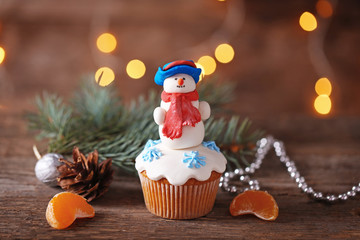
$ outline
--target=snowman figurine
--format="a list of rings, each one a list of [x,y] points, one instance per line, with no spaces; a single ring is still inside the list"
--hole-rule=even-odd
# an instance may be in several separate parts
[[[196,88],[201,73],[201,69],[196,67],[195,62],[188,60],[181,60],[167,63],[162,69],[160,66],[155,76],[155,83],[163,87],[164,90],[161,95],[161,105],[155,109],[153,114],[154,120],[159,126],[159,133],[162,143],[170,149],[182,149],[197,146],[201,144],[204,138],[204,125],[202,121],[208,119],[211,111],[208,103],[204,101],[199,102],[199,97]]]

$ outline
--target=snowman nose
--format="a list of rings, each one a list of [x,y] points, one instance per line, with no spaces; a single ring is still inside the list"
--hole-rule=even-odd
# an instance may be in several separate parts
[[[178,85],[182,86],[184,83],[184,82],[183,78],[179,78],[178,81]]]

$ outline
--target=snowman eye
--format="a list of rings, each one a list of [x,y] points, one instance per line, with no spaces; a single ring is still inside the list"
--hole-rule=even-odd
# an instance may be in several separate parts
[[[186,80],[184,77],[183,80]]]
[[[176,81],[178,78],[175,78]]]

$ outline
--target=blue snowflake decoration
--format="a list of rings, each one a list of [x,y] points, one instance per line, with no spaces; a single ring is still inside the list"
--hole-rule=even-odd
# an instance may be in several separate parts
[[[149,139],[145,145],[144,149],[147,149],[156,145],[160,143],[161,143],[161,139],[157,140],[153,140]]]
[[[144,152],[142,156],[143,161],[147,161],[152,162],[154,158],[157,159],[159,159],[162,155],[161,151],[159,149],[155,148],[147,148],[149,149],[145,149]]]
[[[206,159],[207,158],[203,156],[199,156],[199,152],[197,151],[192,151],[189,153],[184,153],[183,163],[188,163],[188,168],[194,168],[192,167],[199,168],[206,165],[206,162],[204,161],[202,161]]]
[[[202,144],[203,146],[208,148],[217,152],[220,152],[220,150],[218,146],[216,145],[214,141],[209,141],[205,142],[206,141],[202,142]]]

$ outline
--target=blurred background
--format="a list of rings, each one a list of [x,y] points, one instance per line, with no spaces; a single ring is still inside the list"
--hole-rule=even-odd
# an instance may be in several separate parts
[[[82,76],[89,74],[103,86],[116,88],[126,101],[146,92],[151,88],[162,89],[152,81],[157,68],[172,60],[183,59],[193,59],[205,72],[202,81],[214,79],[219,83],[236,82],[235,101],[228,106],[239,115],[252,119],[255,127],[264,129],[269,133],[289,141],[319,141],[324,138],[331,142],[345,141],[359,145],[360,136],[360,2],[356,0],[336,1],[325,0],[311,1],[273,1],[211,0],[153,1],[77,0],[50,1],[40,0],[25,1],[15,0],[0,0],[0,119],[0,134],[5,137],[25,131],[25,123],[20,130],[6,117],[10,114],[21,114],[26,110],[34,110],[33,97],[45,90],[70,98],[78,87]]]

